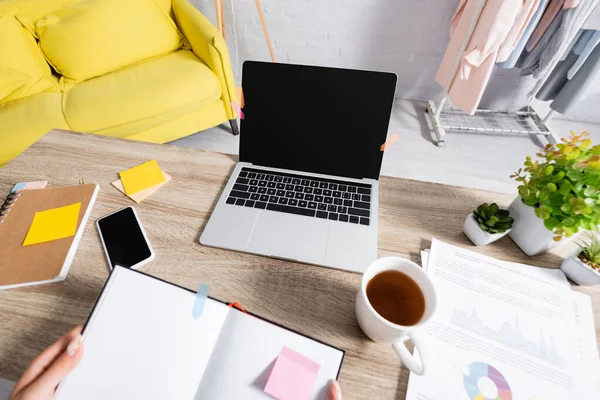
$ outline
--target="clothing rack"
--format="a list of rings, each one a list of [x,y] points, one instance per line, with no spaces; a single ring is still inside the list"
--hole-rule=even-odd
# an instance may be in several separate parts
[[[459,71],[461,58],[473,36],[476,26],[486,4],[488,0],[477,0],[476,9],[470,22],[468,31],[461,45],[454,67],[442,94],[437,104],[432,99],[427,102],[426,109],[432,124],[435,135],[435,143],[439,148],[445,145],[445,137],[447,132],[454,131],[515,135],[528,135],[532,134],[544,136],[550,143],[557,143],[559,139],[551,133],[545,123],[529,105],[524,111],[514,112],[505,112],[479,109],[475,111],[474,115],[468,115],[457,109],[446,106],[449,94],[449,88],[456,78]]]
[[[582,29],[587,29],[600,30],[600,8],[598,8],[598,2],[594,7],[590,9],[585,18],[582,19],[582,23],[574,28],[570,32],[570,40],[565,42],[559,51],[564,55],[567,51],[568,52],[574,43],[573,42],[577,39],[579,31]],[[546,81],[550,76],[560,60],[555,60],[542,79],[538,81],[532,90],[528,95],[528,101],[531,103]],[[557,113],[555,110],[550,110],[543,120],[544,124],[548,123]]]

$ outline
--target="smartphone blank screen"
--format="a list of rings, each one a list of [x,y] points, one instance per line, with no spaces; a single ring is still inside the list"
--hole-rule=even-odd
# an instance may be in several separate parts
[[[129,207],[101,219],[97,222],[104,242],[111,266],[120,265],[126,267],[131,267],[147,259],[151,256],[151,252],[132,208]]]

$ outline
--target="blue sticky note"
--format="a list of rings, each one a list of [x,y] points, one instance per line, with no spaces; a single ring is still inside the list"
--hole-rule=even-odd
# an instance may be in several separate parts
[[[27,184],[29,182],[20,182],[16,184],[15,184],[11,191],[11,193],[15,193],[16,191],[23,190]]]
[[[196,295],[196,299],[194,304],[193,313],[194,319],[198,319],[202,314],[206,300],[208,296],[209,286],[208,284],[200,284],[197,291]]]

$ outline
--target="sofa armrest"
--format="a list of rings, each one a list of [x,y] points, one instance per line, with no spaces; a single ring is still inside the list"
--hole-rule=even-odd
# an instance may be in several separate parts
[[[190,44],[195,55],[209,66],[219,79],[222,89],[222,99],[225,104],[226,115],[228,119],[234,119],[236,116],[231,105],[231,101],[237,101],[238,103],[234,78],[229,54],[226,42],[214,25],[195,7],[186,0],[172,0],[173,10],[176,21],[179,28]]]

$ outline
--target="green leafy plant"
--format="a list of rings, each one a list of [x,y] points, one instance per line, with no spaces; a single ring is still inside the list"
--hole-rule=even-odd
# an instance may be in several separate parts
[[[502,233],[511,228],[514,221],[509,215],[509,210],[500,209],[496,203],[492,203],[491,205],[484,203],[477,207],[476,211],[473,211],[473,215],[482,230],[491,234]]]
[[[518,186],[519,194],[523,203],[535,208],[535,214],[544,221],[544,226],[555,234],[554,241],[560,241],[563,236],[571,236],[581,229],[588,230],[596,230],[600,222],[600,146],[591,147],[591,141],[588,137],[588,131],[578,135],[571,131],[570,137],[561,139],[562,143],[554,145],[549,144],[545,147],[544,151],[536,154],[541,160],[532,161],[531,157],[526,157],[525,168],[517,171],[510,176],[522,184]]]
[[[578,241],[578,246],[582,249],[578,257],[583,262],[587,264],[592,268],[600,272],[600,241],[596,233],[587,232],[584,238]]]

